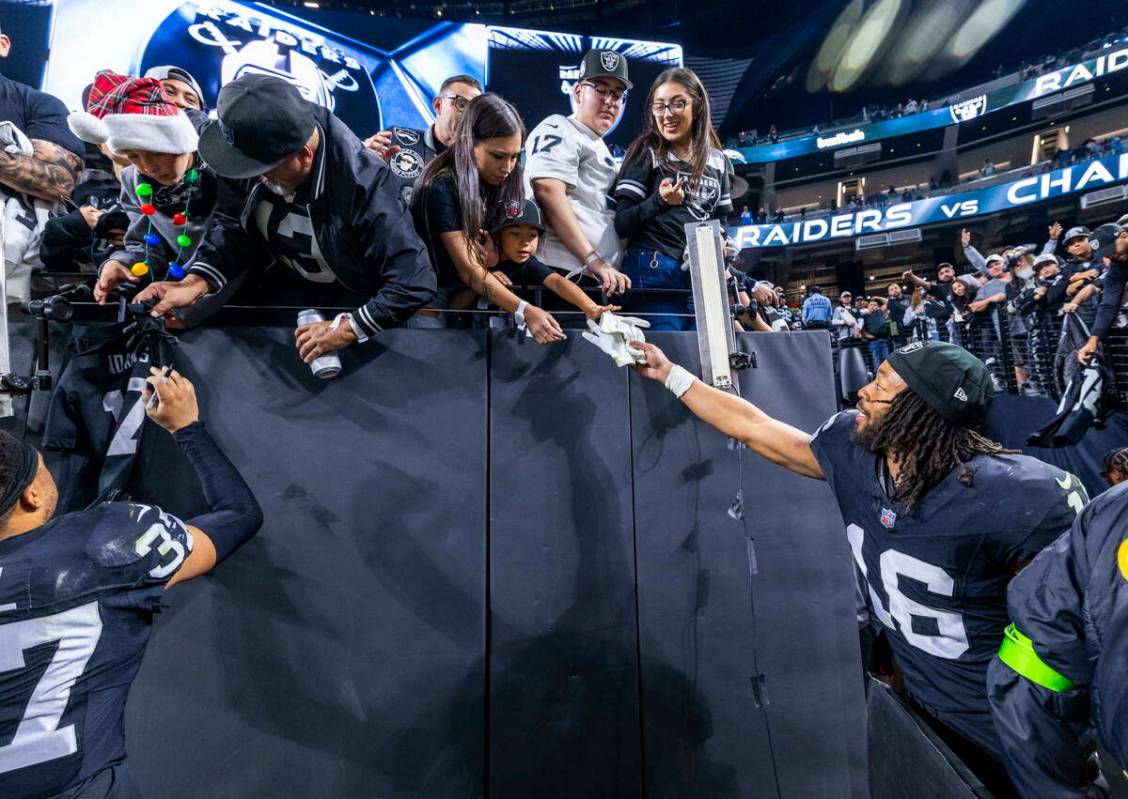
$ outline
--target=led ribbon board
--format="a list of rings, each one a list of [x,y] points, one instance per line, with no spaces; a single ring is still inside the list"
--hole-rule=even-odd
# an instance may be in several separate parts
[[[739,248],[771,248],[849,239],[861,235],[966,219],[1021,207],[1064,195],[1102,188],[1128,181],[1128,152],[1119,156],[1110,156],[980,190],[893,204],[881,209],[872,209],[777,224],[743,226],[730,229],[729,234]]]

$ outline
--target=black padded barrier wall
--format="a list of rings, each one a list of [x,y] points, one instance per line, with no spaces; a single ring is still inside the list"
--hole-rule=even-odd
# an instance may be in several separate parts
[[[535,797],[640,797],[642,792],[635,593],[628,372],[614,367],[605,354],[575,334],[562,344],[544,348],[529,339],[499,332],[491,338],[490,399],[490,795],[499,799]]]
[[[171,591],[130,700],[127,729],[130,764],[146,795],[166,799],[277,797],[498,797],[852,797],[865,795],[865,719],[849,550],[828,488],[731,449],[725,437],[696,420],[662,387],[622,368],[573,333],[567,343],[544,349],[514,332],[390,331],[345,353],[341,377],[318,381],[296,357],[289,328],[222,327],[185,333],[177,357],[178,367],[197,380],[205,421],[256,491],[267,515],[264,530],[211,576]],[[760,367],[741,374],[743,393],[769,412],[810,431],[834,410],[827,334],[741,337]],[[199,492],[167,435],[147,430],[131,491],[183,515],[199,510]],[[682,333],[650,337],[691,369],[697,366],[695,339]],[[743,475],[745,524],[727,515]]]
[[[724,435],[699,422],[659,384],[633,377],[631,385],[644,735],[648,797],[852,797],[865,795],[864,713],[851,558],[840,515],[825,483],[796,476],[748,451],[738,452]],[[835,409],[828,337],[821,332],[781,336],[743,335],[740,346],[755,353],[759,367],[738,374],[743,395],[771,414],[812,433]],[[657,334],[649,337],[688,369],[698,369],[697,345],[693,336]],[[727,514],[740,485],[743,472],[743,524]]]
[[[147,797],[198,797],[473,797],[482,795],[485,692],[486,360],[484,335],[465,332],[389,333],[367,347],[350,349],[340,378],[320,381],[296,357],[291,329],[234,328],[185,334],[178,358],[197,374],[205,423],[242,471],[264,508],[266,525],[258,536],[208,578],[171,593],[131,698],[127,729],[131,765]]]

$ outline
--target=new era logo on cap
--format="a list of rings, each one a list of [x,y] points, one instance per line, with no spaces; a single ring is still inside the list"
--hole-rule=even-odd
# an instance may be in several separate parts
[[[968,397],[962,386],[957,388],[953,396],[962,402],[967,402]]]

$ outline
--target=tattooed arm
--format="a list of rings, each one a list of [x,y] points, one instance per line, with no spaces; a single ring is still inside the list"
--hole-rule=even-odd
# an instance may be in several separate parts
[[[72,152],[54,143],[39,139],[32,139],[33,156],[26,156],[0,151],[0,184],[31,196],[53,202],[59,201],[69,196],[74,188],[77,175],[83,166],[82,160]]]

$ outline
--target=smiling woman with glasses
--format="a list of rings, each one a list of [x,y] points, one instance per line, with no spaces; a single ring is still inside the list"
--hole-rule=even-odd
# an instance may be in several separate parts
[[[615,230],[627,240],[622,270],[633,286],[622,305],[633,314],[650,314],[651,330],[695,330],[690,292],[690,278],[681,266],[686,243],[684,225],[691,222],[723,218],[733,211],[730,190],[732,170],[710,121],[709,98],[698,76],[690,69],[674,68],[662,71],[651,88],[644,107],[642,130],[626,154],[614,191],[616,203]]]

